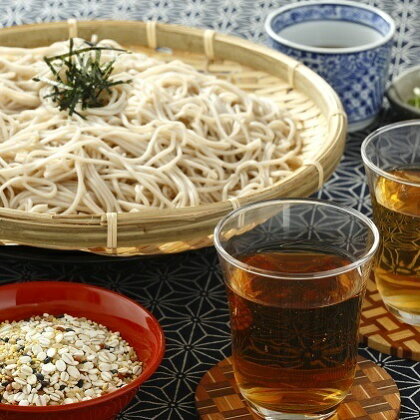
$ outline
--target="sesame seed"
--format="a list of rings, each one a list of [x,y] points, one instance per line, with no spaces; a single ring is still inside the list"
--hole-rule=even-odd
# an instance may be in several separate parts
[[[33,369],[30,366],[26,365],[22,365],[20,369],[21,369],[21,372],[25,375],[31,375],[33,373]]]
[[[101,377],[103,380],[107,382],[111,380],[112,378],[112,374],[109,372],[101,372]]]
[[[112,368],[110,364],[106,363],[99,363],[99,369],[103,372],[110,371]]]
[[[56,370],[56,366],[53,364],[49,362],[42,366],[42,371],[48,373],[54,372]]]
[[[31,347],[32,353],[36,355],[42,351],[42,347],[40,346],[38,345],[40,344],[36,344]]]
[[[50,344],[50,340],[46,337],[44,336],[39,339],[39,344],[43,347],[48,347]]]
[[[14,397],[14,401],[16,402],[20,402],[24,397],[23,393],[21,392],[19,392],[15,394]]]
[[[50,394],[50,396],[51,400],[55,401],[59,401],[60,400],[60,396],[58,394],[54,393]]]
[[[24,385],[26,385],[27,382],[26,382],[20,378],[16,377],[14,380],[17,384]]]
[[[76,367],[72,366],[68,366],[67,371],[71,377],[78,379],[80,377],[80,373],[78,369]]]
[[[34,385],[37,381],[37,376],[33,374],[29,375],[26,379],[26,382],[31,385]]]
[[[47,351],[47,356],[52,358],[54,357],[56,353],[56,349],[54,348],[49,348]]]
[[[67,383],[70,377],[68,373],[64,371],[62,372],[61,372],[60,376],[60,380],[63,382]]]
[[[72,355],[68,353],[64,353],[61,357],[62,359],[66,364],[73,365],[75,361]]]
[[[66,370],[67,366],[65,362],[61,359],[60,359],[56,361],[55,365],[58,371],[62,372]]]
[[[10,364],[6,366],[5,365],[5,370],[12,370],[16,368],[17,366],[17,364]]]

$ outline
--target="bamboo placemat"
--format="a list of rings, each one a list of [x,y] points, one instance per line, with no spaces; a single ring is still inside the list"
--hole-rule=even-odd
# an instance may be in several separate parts
[[[368,283],[362,311],[360,327],[360,341],[365,344],[374,349],[395,356],[420,361],[420,328],[415,327],[401,322],[395,317],[389,313],[384,305],[374,282],[371,278]]]
[[[393,420],[399,418],[400,398],[398,389],[394,381],[385,370],[379,367],[371,361],[359,356],[355,379],[351,392],[340,406],[337,415],[333,416],[330,420],[343,420],[352,419],[367,420],[371,419],[378,420]],[[234,379],[231,358],[227,358],[218,363],[205,374],[197,387],[195,396],[197,409],[201,420],[255,420],[260,418],[252,412],[239,392]]]

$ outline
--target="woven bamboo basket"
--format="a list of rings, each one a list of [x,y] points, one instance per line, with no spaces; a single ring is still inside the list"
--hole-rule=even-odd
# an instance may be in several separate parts
[[[228,80],[243,89],[272,99],[289,112],[298,123],[298,128],[304,143],[303,154],[304,165],[276,185],[233,202],[229,201],[194,207],[162,210],[151,209],[140,213],[101,214],[89,216],[66,216],[28,213],[20,211],[0,208],[0,239],[3,244],[21,244],[54,249],[80,250],[113,255],[141,255],[174,253],[212,245],[212,231],[217,221],[236,206],[273,198],[307,196],[316,191],[332,173],[342,156],[346,131],[346,117],[337,95],[325,81],[309,69],[295,60],[268,48],[234,37],[205,30],[152,22],[116,21],[83,21],[79,22],[65,22],[19,26],[0,30],[0,45],[18,47],[38,47],[75,36],[90,39],[95,33],[99,39],[111,38],[128,48],[138,50],[166,61],[178,58],[192,65],[198,69]]]

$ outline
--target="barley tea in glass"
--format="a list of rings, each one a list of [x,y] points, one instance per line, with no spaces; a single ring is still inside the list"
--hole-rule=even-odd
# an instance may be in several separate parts
[[[241,393],[255,412],[267,419],[323,419],[333,415],[351,387],[356,367],[359,316],[371,259],[379,242],[377,229],[369,219],[355,211],[319,201],[292,199],[285,199],[258,203],[238,209],[223,219],[215,229],[215,245],[218,252],[227,289],[230,311],[233,363],[235,378]]]
[[[373,270],[376,283],[381,296],[388,310],[405,323],[420,326],[420,120],[393,124],[382,128],[374,132],[366,138],[362,145],[362,156],[366,170],[372,201],[373,217],[381,235],[380,247],[376,256]]]

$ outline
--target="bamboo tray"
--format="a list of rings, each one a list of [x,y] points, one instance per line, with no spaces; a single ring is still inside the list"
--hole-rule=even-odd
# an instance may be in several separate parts
[[[333,172],[343,153],[346,130],[346,117],[337,95],[325,81],[309,69],[297,61],[271,49],[234,37],[205,30],[152,22],[116,21],[82,21],[69,23],[65,22],[19,26],[0,30],[0,45],[18,47],[36,47],[67,39],[69,35],[89,39],[95,34],[101,39],[110,38],[129,48],[141,51],[167,61],[178,58],[192,65],[201,71],[206,71],[228,80],[247,91],[269,97],[288,110],[298,123],[299,132],[304,142],[303,155],[304,164],[287,178],[269,188],[236,200],[188,208],[161,210],[153,209],[139,213],[116,213],[87,216],[65,216],[27,213],[22,211],[0,208],[0,241],[4,244],[19,244],[58,249],[79,250],[115,255],[140,255],[174,253],[212,245],[212,232],[217,221],[236,206],[273,198],[307,196],[316,191]]]

